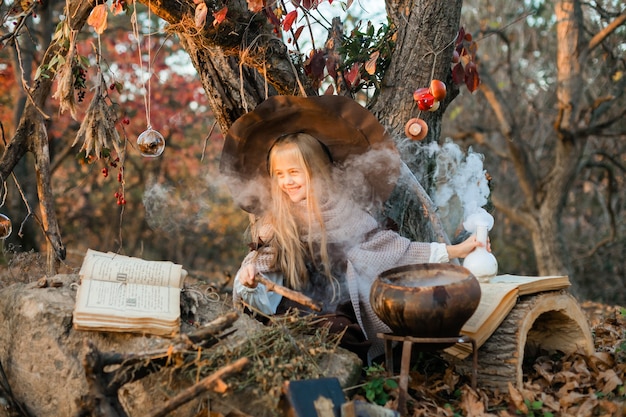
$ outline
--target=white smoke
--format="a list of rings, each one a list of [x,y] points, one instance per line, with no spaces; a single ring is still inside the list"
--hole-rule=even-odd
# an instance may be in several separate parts
[[[435,185],[433,200],[443,221],[451,228],[456,228],[473,214],[486,212],[483,208],[488,202],[490,191],[485,169],[483,165],[484,155],[474,152],[470,147],[466,153],[456,144],[448,138],[441,147],[438,143],[432,143],[423,148],[430,156],[434,156],[436,160],[436,168],[434,173]]]

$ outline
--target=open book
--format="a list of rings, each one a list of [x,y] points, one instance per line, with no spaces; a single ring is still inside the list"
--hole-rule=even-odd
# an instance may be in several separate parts
[[[480,283],[481,289],[481,297],[479,305],[474,313],[461,329],[461,334],[469,336],[475,340],[478,347],[482,346],[495,331],[514,307],[519,296],[548,291],[552,291],[570,287],[570,282],[568,276],[532,276],[500,275],[493,278],[487,283]],[[444,350],[445,352],[462,359],[472,354],[471,345],[466,343],[458,343]]]
[[[174,335],[180,331],[180,291],[187,273],[180,265],[167,261],[150,261],[109,252],[105,253],[88,249],[79,273],[80,280],[73,317],[74,328],[81,330],[96,330],[122,332],[133,332],[153,334],[165,336]]]

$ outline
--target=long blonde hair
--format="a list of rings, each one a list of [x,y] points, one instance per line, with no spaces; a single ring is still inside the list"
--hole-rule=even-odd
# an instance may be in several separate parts
[[[255,223],[261,227],[268,224],[272,226],[273,234],[267,243],[275,247],[277,254],[275,266],[284,274],[288,286],[295,289],[300,289],[308,282],[308,276],[305,261],[308,255],[315,260],[315,235],[320,236],[319,241],[320,258],[323,272],[335,288],[335,280],[332,276],[328,252],[326,231],[320,207],[321,203],[332,194],[333,185],[332,178],[332,163],[329,154],[321,143],[309,134],[297,133],[281,137],[272,147],[268,156],[268,167],[271,180],[271,208],[261,221]],[[306,244],[302,243],[297,221],[303,215],[294,206],[288,195],[279,188],[278,182],[273,176],[273,165],[276,158],[294,157],[304,169],[306,184],[306,195],[307,215],[305,219],[308,229]],[[253,224],[253,238],[259,238],[254,233]]]

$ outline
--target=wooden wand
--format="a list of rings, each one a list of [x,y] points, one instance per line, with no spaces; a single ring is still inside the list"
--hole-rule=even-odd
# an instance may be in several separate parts
[[[268,291],[272,291],[285,297],[304,306],[308,307],[316,311],[321,311],[321,307],[312,299],[297,291],[292,290],[288,288],[278,284],[270,280],[259,274],[256,274],[255,279],[257,282],[262,283],[266,287]]]

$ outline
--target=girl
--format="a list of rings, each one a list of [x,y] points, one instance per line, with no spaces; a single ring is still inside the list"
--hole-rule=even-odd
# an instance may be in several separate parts
[[[463,258],[480,244],[473,236],[458,245],[413,242],[392,231],[380,229],[376,219],[359,207],[338,188],[333,171],[332,152],[318,139],[307,133],[292,133],[278,138],[270,148],[267,165],[270,181],[270,205],[260,214],[252,217],[251,230],[253,241],[258,243],[253,251],[246,256],[234,280],[234,298],[268,315],[283,313],[295,304],[275,293],[269,291],[254,278],[259,273],[279,284],[301,292],[319,303],[322,308],[321,314],[328,315],[331,331],[341,331],[347,327],[341,342],[343,346],[355,352],[368,362],[384,352],[382,341],[377,338],[377,332],[387,333],[391,331],[373,312],[369,300],[371,285],[381,272],[402,265],[430,262],[445,262],[453,258]]]

